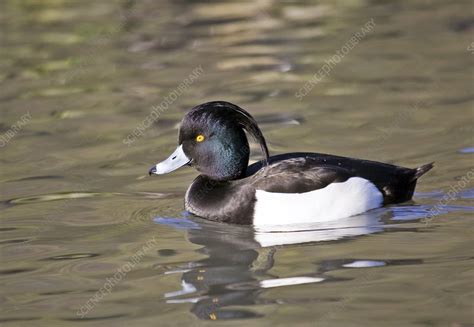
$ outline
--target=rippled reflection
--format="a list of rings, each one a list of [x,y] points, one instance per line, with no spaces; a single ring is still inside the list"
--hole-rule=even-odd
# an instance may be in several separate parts
[[[193,303],[191,312],[201,319],[210,320],[218,320],[261,317],[262,313],[251,309],[250,305],[261,304],[267,301],[261,296],[262,290],[280,287],[289,287],[297,285],[344,281],[327,274],[338,269],[373,268],[399,264],[421,264],[423,260],[398,260],[344,259],[318,262],[318,270],[310,271],[303,275],[277,276],[270,272],[273,267],[278,264],[275,259],[279,251],[287,247],[313,243],[317,252],[317,243],[341,241],[349,241],[355,237],[385,231],[397,230],[390,224],[398,220],[398,214],[404,212],[403,221],[422,219],[426,215],[427,209],[421,207],[411,212],[409,220],[403,206],[390,209],[377,209],[361,215],[323,224],[288,226],[286,230],[268,231],[256,230],[250,226],[237,226],[212,222],[186,215],[182,218],[155,217],[154,221],[159,224],[186,231],[188,240],[193,243],[202,246],[197,252],[206,255],[205,259],[190,262],[166,271],[165,274],[181,274],[181,289],[164,294],[167,303],[172,304]],[[234,308],[234,306],[247,306],[248,309]]]

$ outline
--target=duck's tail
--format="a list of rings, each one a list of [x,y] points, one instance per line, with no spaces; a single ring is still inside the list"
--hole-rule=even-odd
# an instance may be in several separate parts
[[[411,179],[411,181],[415,181],[423,175],[434,167],[434,162],[432,162],[427,164],[426,164],[419,167],[415,169],[415,172]]]

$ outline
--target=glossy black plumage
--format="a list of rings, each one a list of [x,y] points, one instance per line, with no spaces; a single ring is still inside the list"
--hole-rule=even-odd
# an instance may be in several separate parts
[[[186,196],[185,205],[187,209],[199,216],[218,221],[241,224],[251,224],[255,201],[255,190],[280,193],[302,193],[324,188],[332,183],[346,182],[351,177],[361,177],[373,182],[378,189],[383,193],[384,204],[399,203],[411,199],[416,183],[416,179],[433,167],[431,163],[416,169],[407,168],[371,161],[314,153],[290,153],[270,157],[268,166],[264,165],[262,161],[248,167],[246,177],[241,179],[218,182],[204,176],[198,176],[192,184]]]
[[[413,169],[372,161],[315,153],[288,153],[269,157],[265,140],[253,117],[244,110],[232,104],[221,100],[200,105],[192,109],[184,118],[179,132],[179,142],[187,159],[201,174],[193,182],[186,193],[185,208],[192,213],[211,220],[241,224],[252,224],[257,190],[276,193],[303,193],[321,189],[331,184],[344,182],[353,177],[360,177],[371,182],[383,194],[383,204],[397,203],[409,200],[413,194],[417,179],[434,166],[429,164]],[[264,159],[248,167],[249,148],[244,129],[252,135],[260,145]],[[197,143],[195,135],[203,135],[206,141]]]

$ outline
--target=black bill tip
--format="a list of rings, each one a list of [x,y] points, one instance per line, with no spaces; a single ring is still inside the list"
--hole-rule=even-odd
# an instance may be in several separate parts
[[[152,166],[154,167],[150,168],[149,173],[150,177],[151,175],[156,173],[156,166]]]

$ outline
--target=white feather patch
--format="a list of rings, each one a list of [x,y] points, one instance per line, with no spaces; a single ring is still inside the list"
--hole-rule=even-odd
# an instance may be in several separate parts
[[[256,192],[256,202],[254,212],[254,226],[264,226],[319,222],[331,221],[356,215],[381,206],[383,202],[383,194],[369,181],[359,177],[353,177],[342,183],[334,183],[330,184],[324,188],[304,193],[275,193],[258,190]]]

